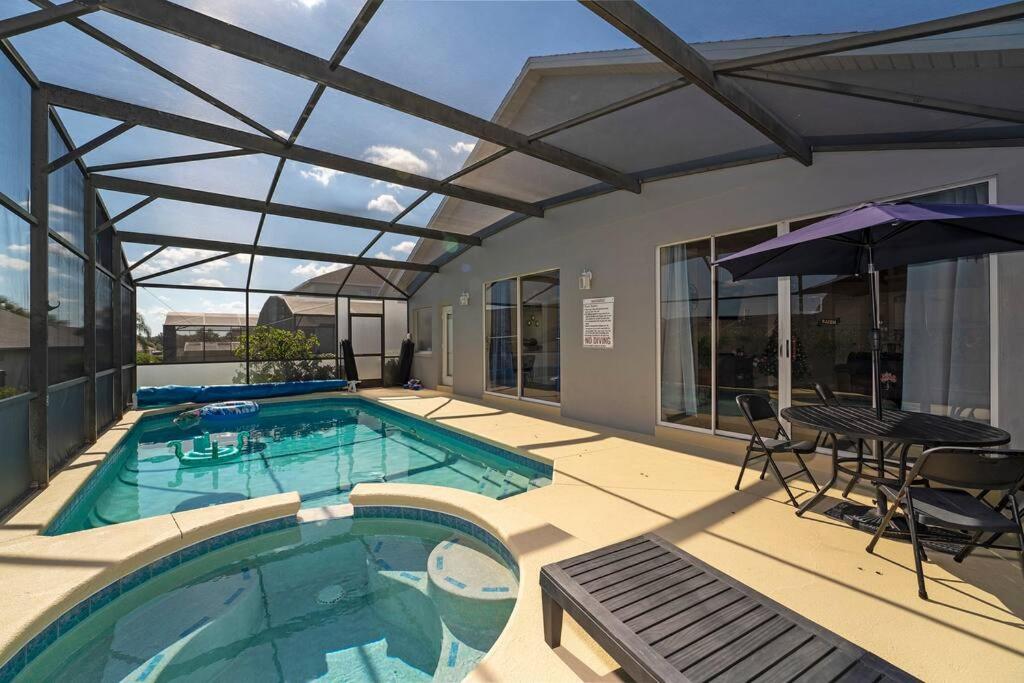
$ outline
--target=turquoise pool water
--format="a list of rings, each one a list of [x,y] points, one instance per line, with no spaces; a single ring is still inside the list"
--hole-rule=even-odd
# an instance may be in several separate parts
[[[65,631],[22,670],[15,681],[348,681],[458,681],[464,677],[494,643],[510,615],[518,590],[515,570],[486,545],[469,535],[438,524],[400,519],[352,518],[302,524],[262,534],[197,557],[127,590]],[[444,571],[430,571],[447,560]]]
[[[181,428],[173,422],[173,415],[147,417],[134,427],[111,457],[47,529],[47,534],[59,534],[222,503],[291,491],[300,493],[305,508],[347,502],[350,490],[359,482],[401,482],[447,486],[502,498],[550,483],[550,467],[465,437],[423,420],[359,399],[324,399],[263,405],[256,418]],[[194,453],[210,454],[207,440],[218,443],[218,460]]]

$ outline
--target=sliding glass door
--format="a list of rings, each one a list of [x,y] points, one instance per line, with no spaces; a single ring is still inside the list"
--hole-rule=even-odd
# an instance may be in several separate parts
[[[716,391],[717,399],[716,430],[748,434],[750,428],[739,411],[735,398],[741,394],[756,394],[777,402],[779,385],[779,338],[778,284],[776,278],[734,281],[726,268],[716,268],[716,298],[717,324],[716,347]],[[775,225],[715,238],[715,259],[741,251],[776,236]]]
[[[711,266],[714,260],[770,239],[777,234],[802,229],[827,217],[823,215],[659,248],[659,423],[731,434],[749,432],[734,403],[738,394],[753,393],[767,397],[778,407],[818,403],[814,384],[828,385],[844,404],[871,406],[873,399],[869,330],[872,326],[868,275],[821,275],[734,281],[727,269]],[[957,259],[896,268],[877,273],[883,348],[880,367],[881,400],[886,407],[956,416],[987,422],[992,420],[991,267],[988,257]],[[989,199],[989,183],[980,183],[912,198],[925,203],[986,203]],[[794,427],[796,438],[813,438],[815,433]]]
[[[560,399],[560,292],[559,271],[555,270],[508,279],[486,284],[484,294],[485,392],[549,403],[558,403]]]

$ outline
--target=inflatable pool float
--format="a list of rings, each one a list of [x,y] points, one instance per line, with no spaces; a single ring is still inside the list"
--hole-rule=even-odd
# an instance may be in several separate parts
[[[223,462],[229,462],[241,455],[246,448],[250,433],[244,431],[237,434],[235,444],[222,444],[208,433],[192,438],[192,450],[184,451],[182,439],[168,442],[167,446],[173,449],[175,455],[183,465],[192,466],[215,464]]]
[[[231,420],[256,415],[261,407],[254,401],[228,401],[209,404],[196,409],[183,412],[174,418],[174,422],[179,425],[190,426],[201,421],[210,421],[214,422]]]

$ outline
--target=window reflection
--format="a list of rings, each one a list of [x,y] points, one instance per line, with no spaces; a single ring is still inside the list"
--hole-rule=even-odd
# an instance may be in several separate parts
[[[558,270],[521,277],[522,353],[522,393],[524,397],[553,402],[560,401],[560,318],[559,295],[560,287]]]
[[[662,421],[695,427],[710,428],[712,412],[712,379],[711,375],[712,327],[711,240],[698,241],[665,247],[660,250],[661,396],[660,416]]]
[[[0,206],[0,399],[28,391],[30,361],[29,320],[30,298],[29,250],[30,226],[13,213]]]

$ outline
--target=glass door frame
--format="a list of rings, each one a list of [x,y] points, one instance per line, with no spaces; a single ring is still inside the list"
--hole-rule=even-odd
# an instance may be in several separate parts
[[[365,380],[359,379],[360,384],[368,388],[380,387],[384,386],[385,339],[384,336],[385,332],[383,306],[383,300],[381,300],[381,314],[369,313],[353,313],[351,309],[351,298],[349,298],[349,310],[348,314],[349,340],[353,340],[352,331],[354,318],[377,318],[379,327],[380,349],[379,353],[356,353],[353,346],[353,357],[356,359],[360,358],[379,357],[380,377],[376,379]],[[371,299],[375,301],[378,299]]]
[[[560,400],[557,402],[523,396],[522,367],[523,348],[522,319],[523,298],[522,293],[522,280],[533,275],[539,275],[544,273],[555,272],[559,273],[559,315],[561,315],[561,268],[554,266],[524,273],[483,281],[481,288],[481,302],[483,315],[481,319],[483,370],[483,394],[509,400],[515,400],[557,407],[561,406]],[[493,284],[515,280],[516,339],[515,344],[517,357],[516,370],[516,395],[505,394],[488,390],[487,385],[487,326],[487,287]],[[561,366],[561,354],[559,349],[559,366]]]
[[[454,377],[453,370],[449,361],[449,354],[454,360],[453,335],[449,333],[449,326],[454,324],[454,319],[453,306],[447,305],[441,307],[441,321],[442,325],[441,334],[441,349],[442,365],[440,383],[446,386],[453,386]]]
[[[654,379],[656,387],[655,426],[749,440],[749,435],[716,428],[718,417],[718,289],[717,266],[711,268],[712,323],[711,328],[711,386],[712,392],[710,428],[672,423],[661,419],[662,402],[661,295],[661,268],[656,266],[654,282],[656,374]],[[792,331],[790,277],[779,277],[778,282],[778,411],[792,405]],[[989,260],[990,424],[999,427],[999,376],[998,255],[992,254],[987,256]],[[876,202],[896,201],[926,194],[984,183],[988,185],[988,202],[997,204],[997,180],[993,175],[979,178],[968,179],[936,187],[924,188],[872,200]],[[717,257],[717,238],[771,226],[769,223],[707,235],[701,235],[656,246],[654,263],[659,265],[662,248],[709,239],[712,263]],[[792,217],[777,222],[777,235],[788,234],[791,223],[836,214],[860,205],[851,205],[827,211]],[[792,426],[785,420],[781,420],[787,431]]]

